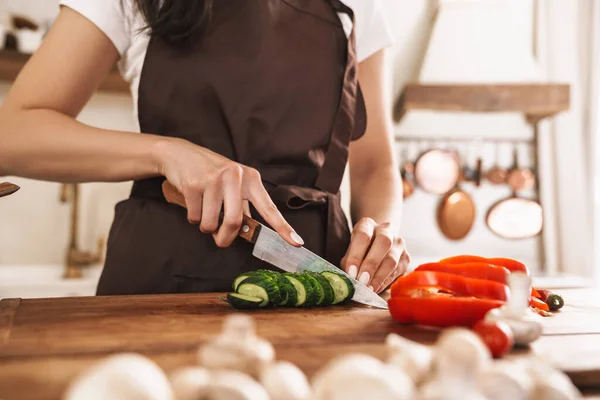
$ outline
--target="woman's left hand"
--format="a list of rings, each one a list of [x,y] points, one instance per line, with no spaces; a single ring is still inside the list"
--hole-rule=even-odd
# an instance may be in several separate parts
[[[407,252],[402,238],[395,235],[390,223],[377,224],[372,218],[362,218],[354,227],[350,245],[341,263],[341,267],[350,275],[379,293],[388,287],[397,278],[405,273],[410,262],[410,256]]]

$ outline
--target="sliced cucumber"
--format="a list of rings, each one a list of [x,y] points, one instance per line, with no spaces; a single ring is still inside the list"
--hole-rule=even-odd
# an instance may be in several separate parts
[[[321,273],[330,283],[334,293],[334,299],[332,304],[338,304],[351,299],[353,297],[355,290],[354,286],[350,280],[346,276],[332,272],[325,271]]]
[[[252,275],[252,272],[248,272],[250,273],[246,273],[242,274],[235,278],[232,287],[235,292],[240,283]]]
[[[306,300],[306,289],[303,283],[297,278],[296,274],[289,273],[285,273],[281,275],[288,280],[292,285],[294,289],[296,301],[293,301],[292,297],[288,298],[286,305],[289,306],[293,306],[298,307],[303,306]]]
[[[320,286],[317,281],[302,273],[293,274],[303,285],[306,293],[306,297],[303,306],[306,307],[311,307],[317,305],[320,298]]]
[[[290,305],[295,306],[297,299],[297,291],[293,284],[281,274],[277,274],[277,283],[281,293],[282,299],[278,306],[283,306]]]
[[[281,293],[276,281],[272,279],[259,276],[250,276],[241,282],[237,289],[237,293],[259,298],[263,299],[263,304],[260,306],[265,306],[269,304],[276,305],[281,302]]]
[[[263,299],[261,298],[250,296],[238,293],[229,293],[227,296],[227,300],[234,308],[239,309],[253,309],[261,307],[263,303]]]
[[[327,306],[333,304],[334,298],[334,291],[331,285],[325,276],[321,274],[310,271],[306,271],[305,274],[312,278],[316,280],[319,285],[321,289],[321,296],[319,301],[316,305],[323,306]]]
[[[324,294],[324,290],[317,279],[313,276],[304,272],[303,274],[304,278],[308,281],[311,287],[310,291],[311,290],[316,294],[315,301],[313,305],[321,305],[324,300],[325,295]]]
[[[244,273],[240,275],[236,278],[235,279],[233,283],[233,290],[236,291],[240,283],[246,279],[251,276],[259,276],[273,279],[277,279],[277,275],[279,275],[278,273],[273,271],[261,269],[262,270],[251,271]]]

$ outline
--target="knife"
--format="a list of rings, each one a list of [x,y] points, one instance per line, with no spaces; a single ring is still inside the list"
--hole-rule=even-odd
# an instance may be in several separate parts
[[[388,309],[387,302],[366,286],[329,262],[303,247],[295,247],[286,242],[279,234],[248,216],[244,215],[242,224],[238,236],[254,245],[252,255],[257,258],[269,263],[287,272],[296,272],[309,271],[318,272],[329,271],[346,276],[354,285],[355,291],[352,301],[382,309]],[[168,181],[164,181],[162,188],[163,194],[168,202],[186,208],[184,196]]]
[[[16,192],[20,189],[20,187],[14,184],[7,182],[3,182],[5,183],[0,183],[0,197],[4,197],[12,194]]]

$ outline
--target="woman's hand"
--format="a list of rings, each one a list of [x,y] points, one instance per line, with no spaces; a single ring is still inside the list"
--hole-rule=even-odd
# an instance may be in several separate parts
[[[199,223],[201,232],[212,234],[218,247],[228,247],[237,236],[241,226],[243,214],[250,215],[248,201],[252,203],[261,216],[289,243],[295,246],[301,246],[304,242],[283,217],[264,188],[258,171],[230,160],[209,150],[180,139],[166,139],[155,144],[156,157],[159,161],[159,172],[183,194],[188,212],[188,220],[192,223]],[[219,226],[220,214],[223,207],[224,214],[223,223]]]
[[[357,279],[362,283],[372,288],[377,294],[389,286],[395,279],[405,273],[410,262],[410,255],[407,253],[403,239],[395,235],[389,223],[377,224],[372,218],[362,218],[354,227],[349,248],[341,263],[343,269],[351,276]]]

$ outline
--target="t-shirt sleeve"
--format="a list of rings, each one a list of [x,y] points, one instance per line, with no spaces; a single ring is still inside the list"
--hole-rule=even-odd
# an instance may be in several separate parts
[[[384,5],[381,0],[348,0],[344,1],[355,11],[357,57],[359,62],[363,61],[381,49],[391,46],[394,42],[394,37],[392,33],[386,17]]]
[[[129,47],[131,39],[130,34],[130,26],[129,15],[124,8],[128,6],[129,1],[113,0],[60,0],[59,4],[70,8],[84,16],[98,27],[112,42],[122,57]]]

